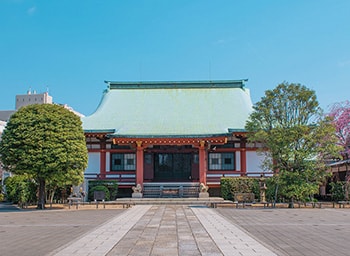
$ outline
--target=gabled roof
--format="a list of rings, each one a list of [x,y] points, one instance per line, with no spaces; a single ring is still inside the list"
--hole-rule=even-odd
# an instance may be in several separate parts
[[[231,80],[229,81],[206,81],[184,82],[118,82],[106,81],[108,86],[96,111],[92,115],[82,118],[84,132],[97,132],[103,130],[114,130],[114,137],[133,137],[212,136],[226,134],[231,130],[243,130],[248,117],[252,110],[252,105],[249,90],[244,87],[245,80]]]

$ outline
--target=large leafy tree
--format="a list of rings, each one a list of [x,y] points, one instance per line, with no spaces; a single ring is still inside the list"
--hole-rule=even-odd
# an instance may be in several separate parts
[[[315,92],[302,85],[284,82],[280,84],[273,90],[267,90],[259,102],[254,105],[253,110],[246,124],[246,128],[248,132],[248,140],[263,143],[266,148],[261,152],[265,154],[264,167],[267,169],[272,170],[278,173],[277,182],[280,186],[280,191],[284,197],[289,198],[292,203],[294,199],[303,200],[310,195],[317,193],[319,184],[325,178],[325,164],[324,159],[334,154],[337,150],[335,143],[336,140],[334,127],[328,118],[322,118],[322,111],[316,97]]]
[[[343,102],[337,103],[332,106],[329,114],[328,114],[333,120],[333,122],[336,128],[336,135],[338,139],[338,144],[341,148],[341,152],[340,152],[344,160],[350,159],[349,158],[350,154],[350,101],[345,101]]]
[[[87,165],[87,150],[82,125],[80,118],[70,111],[61,106],[52,104],[34,104],[19,109],[16,113],[12,115],[3,133],[0,145],[0,157],[5,169],[15,174],[26,174],[31,176],[39,184],[38,209],[45,209],[45,184],[54,182],[61,183],[65,181],[72,184],[77,184],[83,181],[83,173]]]
[[[350,101],[345,101],[343,102],[335,103],[331,108],[329,115],[332,119],[334,125],[336,129],[336,135],[338,140],[337,143],[340,148],[340,154],[343,160],[348,160],[350,155]],[[349,198],[350,171],[347,163],[345,163],[346,173],[345,179],[346,185],[345,183],[344,189],[345,199],[348,200]]]

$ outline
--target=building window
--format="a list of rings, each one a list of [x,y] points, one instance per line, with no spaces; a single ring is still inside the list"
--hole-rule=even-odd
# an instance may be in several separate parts
[[[209,170],[233,170],[235,169],[234,162],[234,153],[209,153]]]
[[[230,158],[224,158],[224,164],[226,165],[230,165],[232,163],[232,159]]]
[[[219,153],[210,153],[209,156],[209,169],[212,170],[220,170],[221,168],[221,163],[220,165],[221,159],[221,154]]]
[[[134,164],[134,159],[130,158],[126,159],[126,165],[129,166],[133,166]]]
[[[136,170],[136,155],[132,153],[130,154],[112,154],[111,157],[111,170],[114,171],[122,171]]]
[[[114,165],[118,166],[122,166],[122,162],[121,159],[114,159]]]

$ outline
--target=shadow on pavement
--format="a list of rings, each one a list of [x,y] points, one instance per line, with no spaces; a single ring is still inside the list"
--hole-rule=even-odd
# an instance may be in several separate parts
[[[0,202],[0,212],[5,212],[20,211],[21,209],[11,203],[5,202]]]

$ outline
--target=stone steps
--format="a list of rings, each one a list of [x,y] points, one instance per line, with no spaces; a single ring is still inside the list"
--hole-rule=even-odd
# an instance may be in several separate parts
[[[178,198],[194,198],[198,197],[199,191],[199,183],[189,182],[152,182],[148,183],[144,183],[143,186],[143,198],[161,198],[165,197]],[[172,194],[168,193],[162,193],[165,191],[169,191],[172,190],[179,190]]]
[[[220,204],[233,204],[233,202],[219,197],[210,197],[206,198],[117,198],[116,203],[120,204],[141,205],[165,205],[163,204],[172,205],[197,205],[208,206]]]

